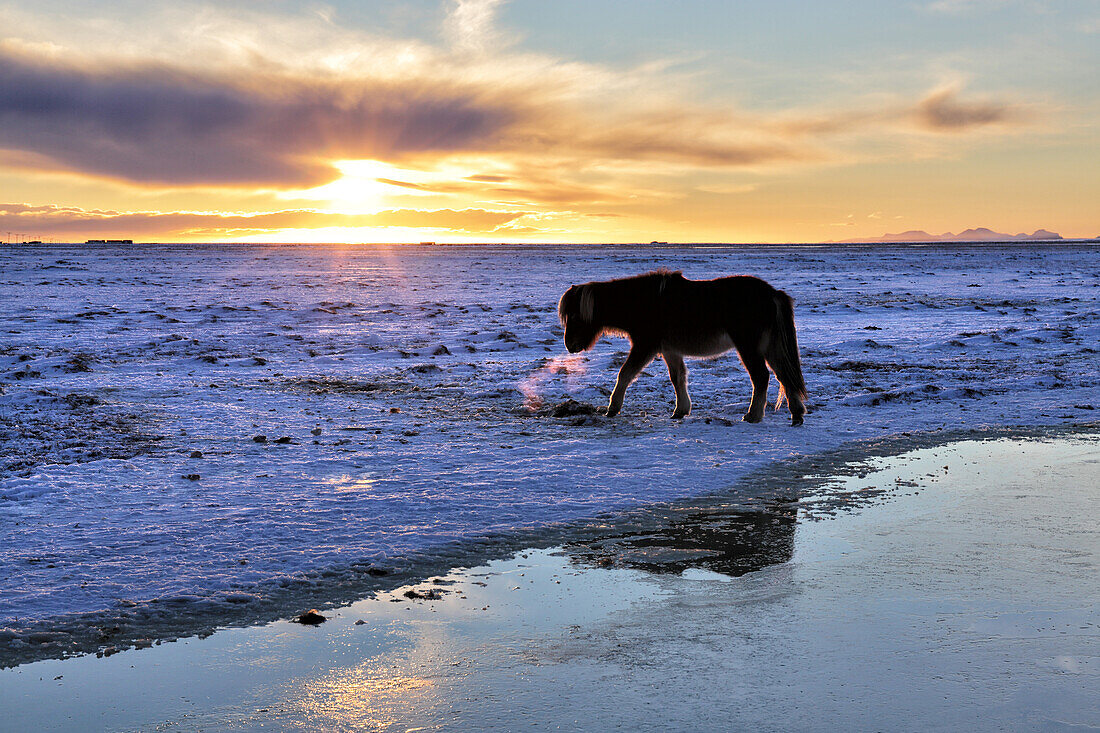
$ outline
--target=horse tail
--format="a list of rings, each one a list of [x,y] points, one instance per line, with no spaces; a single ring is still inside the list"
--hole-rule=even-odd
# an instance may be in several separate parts
[[[780,383],[780,392],[774,407],[777,411],[785,398],[792,409],[792,415],[802,407],[807,397],[807,393],[802,372],[795,327],[793,307],[793,299],[785,292],[777,290],[774,295],[775,309],[775,318],[766,350],[765,357]]]

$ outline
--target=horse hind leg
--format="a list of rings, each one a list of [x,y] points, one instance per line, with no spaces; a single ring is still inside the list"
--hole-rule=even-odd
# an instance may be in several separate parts
[[[755,351],[739,351],[742,361],[752,381],[753,391],[749,409],[742,418],[743,422],[758,423],[762,421],[767,402],[767,393],[770,373],[763,355]]]
[[[777,412],[785,398],[791,415],[791,427],[803,425],[806,410],[803,400],[805,390],[792,319],[788,324],[778,323],[776,328],[762,343],[765,358],[775,375],[780,386],[780,393],[775,405]]]
[[[670,379],[676,391],[676,404],[672,419],[681,419],[689,414],[691,409],[691,402],[687,387],[687,370],[682,356],[678,354],[667,354],[663,354],[669,374]]]
[[[781,393],[780,398],[776,403],[776,410],[778,410],[782,399],[786,398],[791,415],[791,426],[796,427],[804,424],[804,416],[806,412],[806,408],[797,394],[793,390],[788,390],[787,386],[781,383]]]

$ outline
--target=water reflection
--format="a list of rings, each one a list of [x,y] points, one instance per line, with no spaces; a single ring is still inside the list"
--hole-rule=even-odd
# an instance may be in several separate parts
[[[591,565],[629,567],[655,573],[679,574],[688,569],[701,568],[734,577],[791,560],[799,505],[793,500],[771,501],[758,511],[730,506],[697,507],[677,510],[657,525],[565,545],[566,552],[578,562]]]
[[[298,702],[301,717],[317,724],[319,730],[379,730],[404,729],[400,722],[408,719],[410,707],[417,708],[434,695],[432,682],[426,678],[396,674],[387,674],[388,670],[366,665],[335,673],[317,680],[309,681],[307,689]]]

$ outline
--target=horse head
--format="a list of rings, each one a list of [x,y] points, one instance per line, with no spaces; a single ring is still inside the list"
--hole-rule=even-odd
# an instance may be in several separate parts
[[[564,341],[568,351],[574,354],[591,348],[599,338],[603,330],[596,320],[593,286],[590,284],[574,285],[569,288],[559,302],[559,317],[565,329]]]

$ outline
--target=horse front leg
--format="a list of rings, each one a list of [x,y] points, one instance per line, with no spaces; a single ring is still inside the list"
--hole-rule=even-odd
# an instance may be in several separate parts
[[[640,349],[637,347],[633,347],[619,372],[615,387],[611,396],[607,410],[607,417],[613,417],[621,411],[626,389],[642,370],[656,355],[653,351]]]
[[[682,355],[665,353],[663,355],[669,374],[670,379],[676,391],[676,404],[672,419],[681,419],[689,414],[691,409],[691,402],[687,387],[687,371]]]

